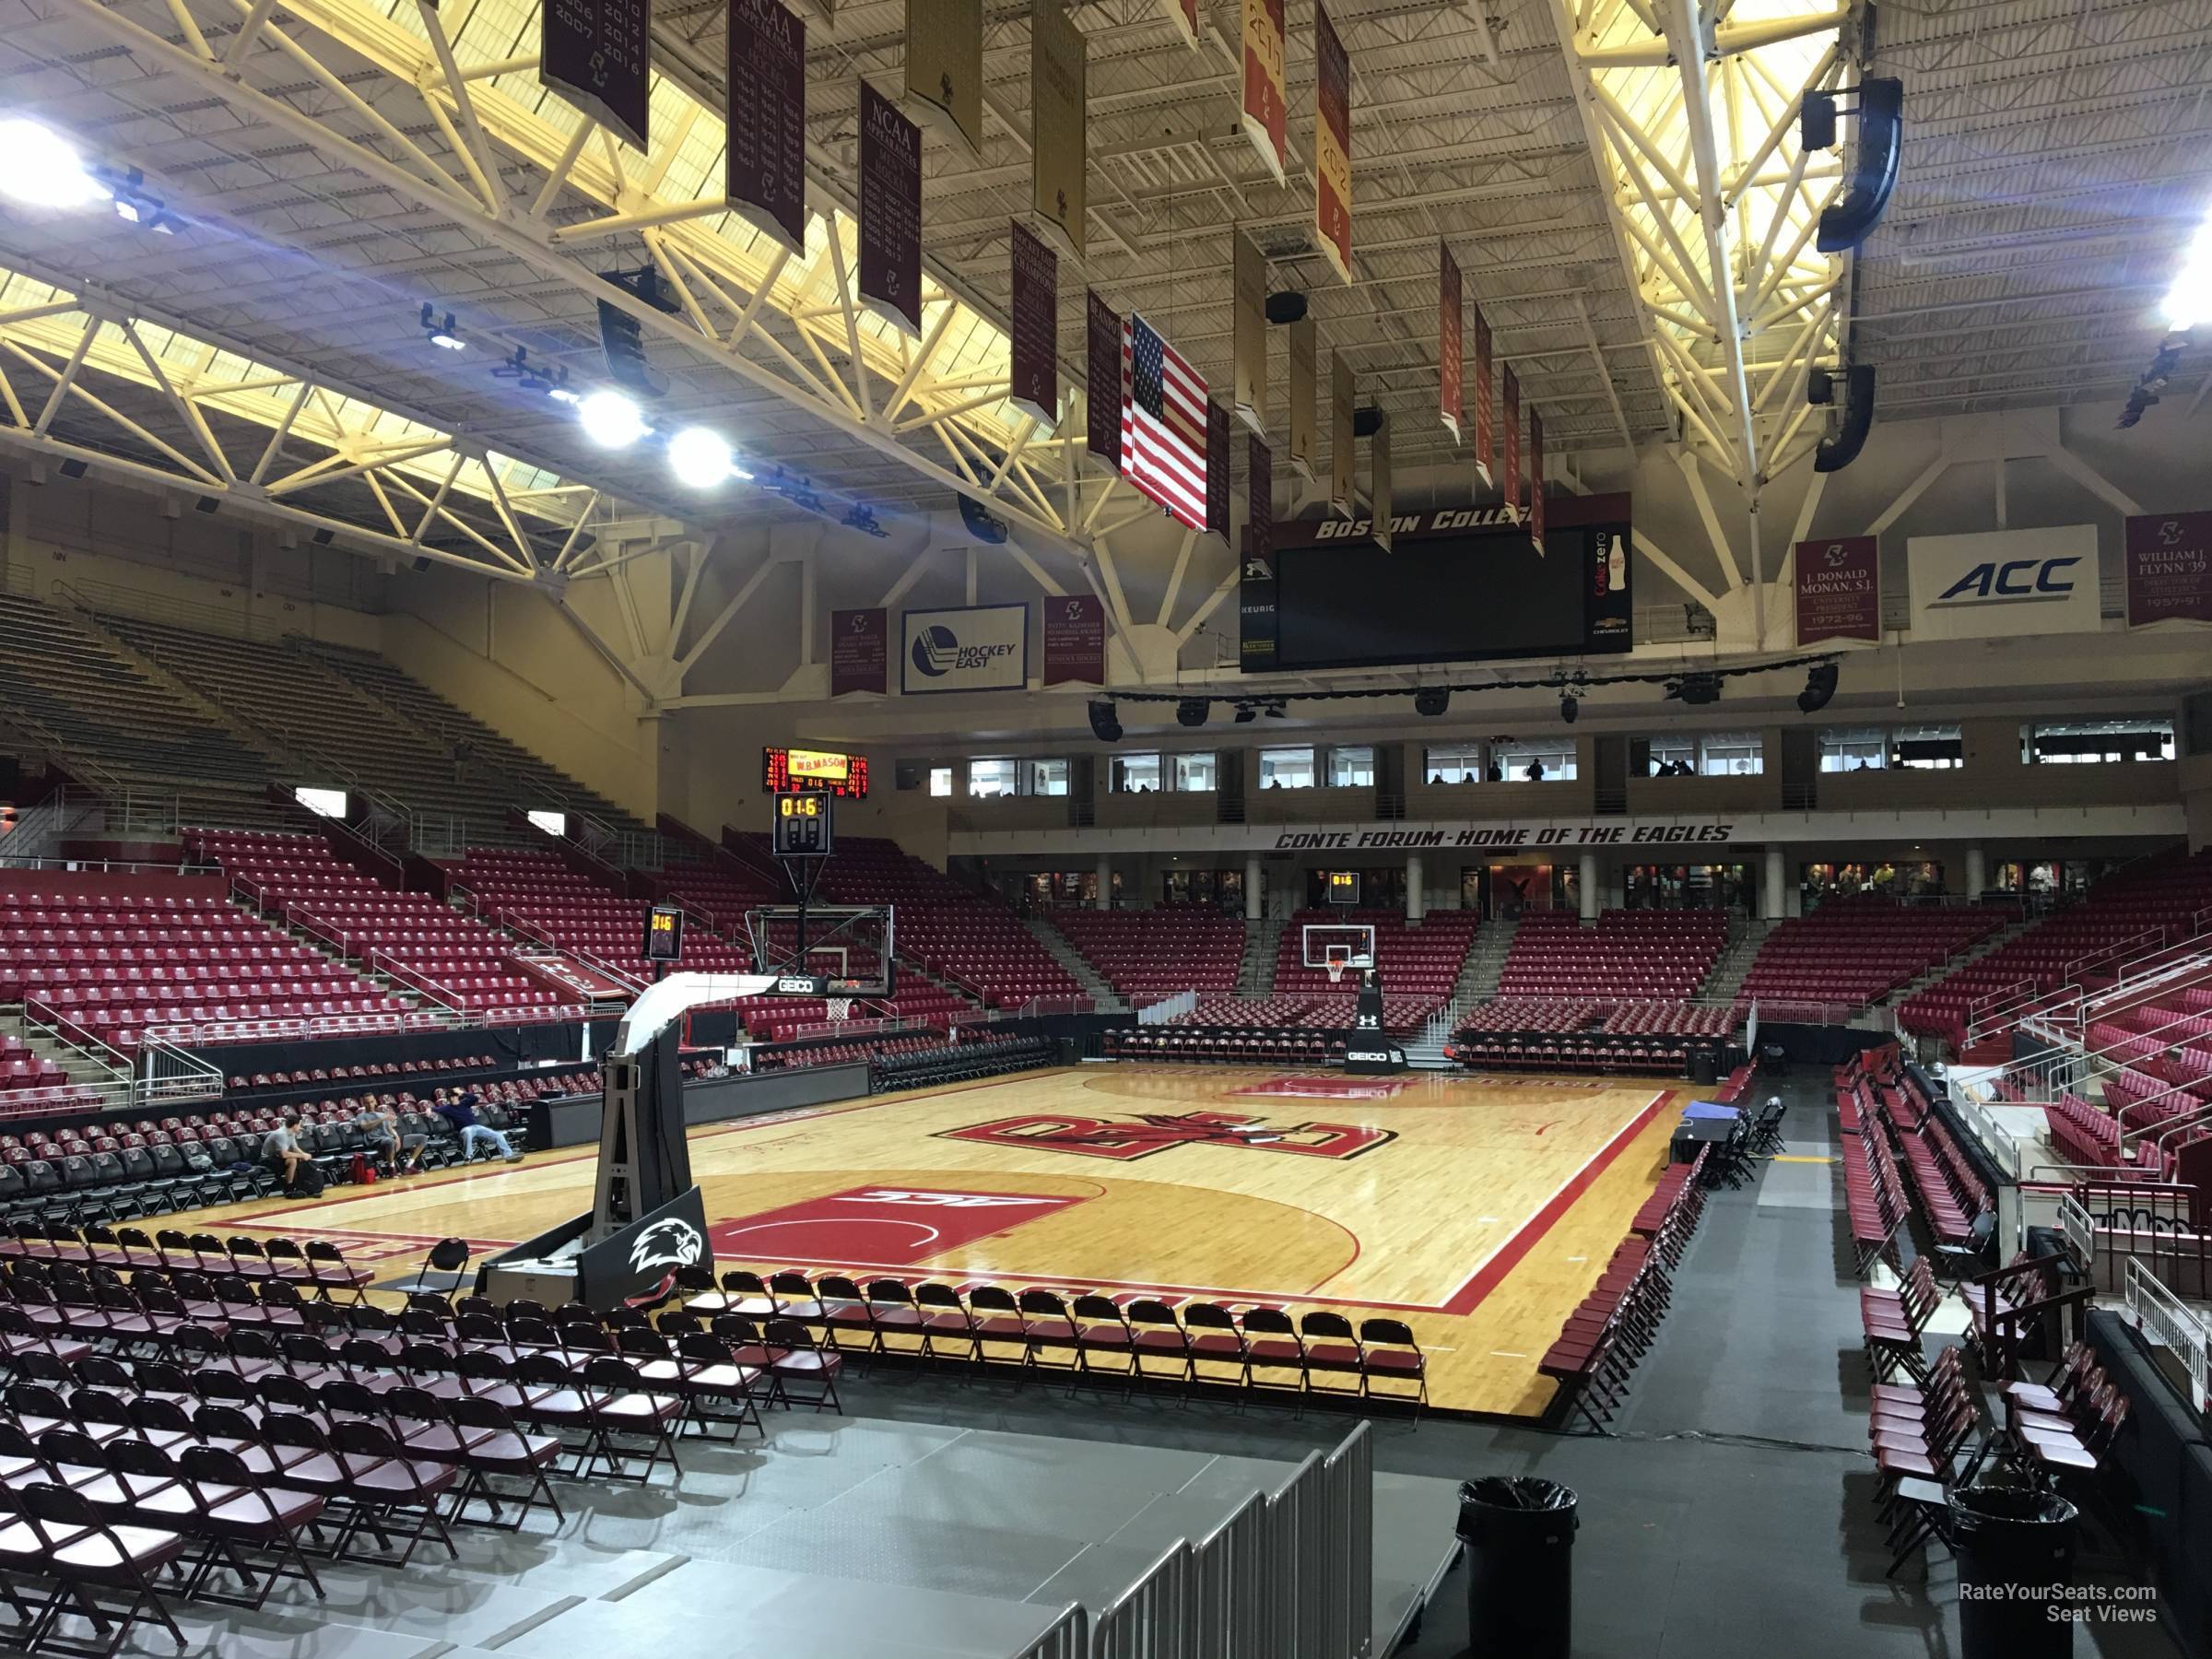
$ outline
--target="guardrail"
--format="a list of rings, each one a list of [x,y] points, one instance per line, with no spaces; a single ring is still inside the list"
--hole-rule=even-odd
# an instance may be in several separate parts
[[[2190,1380],[2191,1402],[2196,1412],[2205,1413],[2207,1399],[2208,1351],[2212,1347],[2205,1324],[2136,1260],[2129,1261],[2124,1283],[2126,1314],[2147,1342],[2172,1352]]]
[[[1136,1009],[1136,1019],[1140,1026],[1170,1024],[1176,1018],[1194,1013],[1197,998],[1195,991],[1185,991]]]
[[[1070,1604],[1049,1629],[1010,1659],[1091,1659],[1092,1648],[1088,1611],[1080,1604]]]
[[[164,1041],[149,1041],[140,1046],[140,1064],[133,1081],[134,1104],[141,1108],[171,1102],[205,1100],[222,1096],[227,1084],[224,1071]]]
[[[2093,1279],[2096,1258],[2096,1229],[2092,1217],[2072,1194],[2061,1197],[2056,1207],[2056,1219],[2069,1253],[2084,1277]]]

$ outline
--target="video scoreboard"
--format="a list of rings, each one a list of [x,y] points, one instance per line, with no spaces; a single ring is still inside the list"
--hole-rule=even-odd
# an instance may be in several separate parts
[[[868,793],[868,766],[865,756],[770,746],[764,748],[763,789],[765,793],[808,792],[865,799]]]

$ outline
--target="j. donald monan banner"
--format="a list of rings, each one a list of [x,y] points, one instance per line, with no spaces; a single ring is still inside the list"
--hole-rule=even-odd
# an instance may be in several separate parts
[[[1874,535],[1797,542],[1794,555],[1796,643],[1800,648],[1832,640],[1880,643],[1881,629],[1879,543]]]
[[[1070,682],[1101,685],[1105,682],[1105,607],[1096,594],[1050,596],[1041,601],[1043,685],[1049,687]]]

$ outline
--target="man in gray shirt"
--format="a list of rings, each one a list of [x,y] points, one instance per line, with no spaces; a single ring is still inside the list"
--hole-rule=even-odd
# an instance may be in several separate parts
[[[278,1127],[265,1137],[261,1150],[263,1159],[276,1169],[283,1178],[288,1196],[305,1196],[298,1186],[298,1172],[302,1166],[312,1165],[314,1159],[302,1148],[299,1136],[300,1121],[297,1113],[288,1112]]]

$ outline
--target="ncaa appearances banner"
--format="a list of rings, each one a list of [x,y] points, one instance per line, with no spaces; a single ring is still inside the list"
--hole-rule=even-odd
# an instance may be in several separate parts
[[[725,26],[727,40],[726,194],[732,206],[746,219],[794,253],[805,252],[806,218],[804,171],[806,83],[806,26],[774,0],[733,0]]]
[[[1011,279],[1009,402],[1050,431],[1058,424],[1057,335],[1058,317],[1057,257],[1053,249],[1017,220],[1010,227]]]
[[[1042,682],[1047,688],[1072,681],[1103,686],[1105,679],[1106,619],[1103,604],[1095,594],[1046,598],[1041,602]]]
[[[880,608],[831,611],[830,696],[835,697],[858,691],[882,695],[888,692],[888,611]]]
[[[864,79],[860,84],[860,194],[858,222],[858,259],[860,296],[868,308],[916,339],[922,336],[921,226],[921,131]]]
[[[1018,604],[903,612],[900,676],[902,694],[928,694],[1025,688],[1027,681],[1028,606]]]
[[[646,0],[547,0],[541,7],[539,81],[642,153],[647,150],[650,128],[651,2]]]
[[[1881,636],[1880,572],[1878,541],[1874,535],[1798,542],[1794,547],[1795,641],[1799,648],[1833,640],[1879,643]]]
[[[2170,624],[2212,626],[2212,511],[2130,517],[2125,522],[2126,620],[2131,629]]]
[[[1090,459],[1117,473],[1121,470],[1120,432],[1122,389],[1122,318],[1093,290],[1087,290],[1087,319],[1086,333],[1087,453]]]
[[[2097,631],[2101,623],[2097,537],[2093,524],[1912,538],[1907,541],[1912,632],[1917,640],[1953,639]]]

